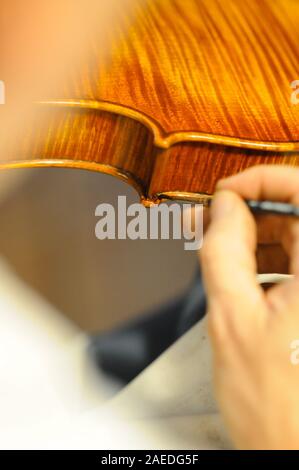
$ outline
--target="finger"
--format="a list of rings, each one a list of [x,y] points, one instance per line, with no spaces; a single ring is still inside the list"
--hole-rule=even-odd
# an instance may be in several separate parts
[[[290,273],[294,275],[299,279],[299,220],[296,218],[290,218],[285,221],[285,225],[282,231],[282,242],[285,250],[289,257],[289,267]],[[292,203],[299,206],[299,194],[292,197]]]
[[[297,315],[299,314],[299,280],[296,278],[281,283],[275,286],[268,290],[266,294],[269,307],[274,314],[278,315],[284,315],[287,313],[293,313]]]
[[[227,327],[248,333],[248,326],[264,322],[266,314],[263,290],[257,283],[256,276],[256,261],[255,257],[256,243],[256,227],[253,217],[242,199],[232,192],[228,191],[219,191],[215,196],[211,210],[211,223],[204,240],[203,247],[200,253],[205,286],[207,290],[209,309],[212,315],[221,317],[218,321],[225,322]]]
[[[294,167],[274,165],[262,165],[250,168],[241,173],[220,181],[217,186],[217,189],[228,189],[236,192],[242,197],[246,199],[255,199],[260,200],[265,199],[291,202],[293,197],[299,193],[299,169]]]
[[[244,172],[219,182],[218,188],[223,189],[229,189],[236,192],[242,197],[248,199],[264,199],[284,201],[299,205],[299,169],[293,167],[274,165],[265,165],[261,166],[253,167]],[[283,245],[290,259],[290,263],[289,272],[299,278],[299,221],[295,219],[283,220],[277,227],[276,233],[272,238],[277,238],[278,231],[281,231],[280,236],[283,242]]]

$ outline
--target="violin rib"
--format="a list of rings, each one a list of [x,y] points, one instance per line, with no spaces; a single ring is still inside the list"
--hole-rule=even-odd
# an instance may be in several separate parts
[[[138,111],[125,106],[104,101],[80,100],[53,100],[40,102],[37,104],[50,107],[63,107],[75,109],[90,109],[109,112],[113,114],[118,114],[138,121],[143,124],[152,132],[155,146],[166,149],[175,144],[183,142],[204,142],[219,145],[248,149],[255,149],[265,151],[290,152],[299,152],[299,141],[288,142],[260,141],[248,140],[238,137],[232,137],[228,136],[202,133],[198,131],[184,131],[172,132],[168,134],[162,129],[158,122]]]
[[[94,170],[117,176],[127,181],[136,188],[145,204],[171,198],[205,201],[213,193],[217,180],[257,164],[299,165],[299,107],[292,98],[294,91],[291,85],[299,76],[299,0],[150,0],[138,3],[135,13],[115,39],[110,59],[106,64],[98,60],[96,44],[91,44],[89,57],[82,63],[78,76],[65,80],[60,93],[41,99],[36,111],[36,121],[25,129],[26,138],[20,138],[21,146],[0,167],[41,166],[61,166]]]

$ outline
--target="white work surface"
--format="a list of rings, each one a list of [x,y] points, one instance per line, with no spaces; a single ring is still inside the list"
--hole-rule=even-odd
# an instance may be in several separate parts
[[[93,369],[86,352],[88,338],[51,306],[28,288],[13,274],[2,260],[0,266],[0,449],[106,449],[192,449],[229,448],[230,444],[225,433],[212,395],[211,378],[211,356],[204,323],[197,325],[178,341],[134,381],[111,399],[111,394],[117,390],[117,386]]]

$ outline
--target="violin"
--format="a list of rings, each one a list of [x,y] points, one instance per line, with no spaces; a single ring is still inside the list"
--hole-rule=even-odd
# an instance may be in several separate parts
[[[114,37],[108,61],[97,53],[98,45],[92,41],[76,72],[67,76],[51,96],[44,96],[35,104],[34,119],[23,123],[22,132],[14,138],[18,143],[1,161],[1,168],[38,167],[61,167],[85,169],[116,176],[134,186],[144,204],[148,206],[169,199],[205,202],[211,198],[218,180],[258,164],[299,165],[299,105],[296,100],[299,57],[299,0],[153,0],[136,3],[133,15],[124,16],[123,26],[110,33]]]

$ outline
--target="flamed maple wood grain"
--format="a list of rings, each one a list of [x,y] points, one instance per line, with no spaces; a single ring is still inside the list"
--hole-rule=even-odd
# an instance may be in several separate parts
[[[95,46],[90,61],[82,65],[82,75],[66,83],[65,95],[54,97],[75,100],[83,99],[120,105],[139,112],[158,124],[161,130],[161,143],[165,137],[179,133],[179,140],[188,140],[193,134],[219,136],[261,142],[299,142],[299,106],[293,106],[290,100],[291,92],[290,83],[299,77],[299,2],[294,0],[150,0],[139,2],[134,18],[128,20],[128,28],[115,43],[111,59],[105,67],[97,61]]]
[[[153,138],[151,133],[139,122],[114,114],[80,110],[74,113],[63,109],[51,109],[50,113],[46,110],[41,108],[36,114],[34,122],[30,122],[25,130],[26,139],[20,138],[20,143],[8,157],[7,163],[3,162],[0,166],[4,169],[8,167],[27,167],[55,166],[86,169],[111,174],[131,183],[141,196],[146,195],[149,184],[154,163],[153,152]]]
[[[63,87],[48,97],[41,97],[41,105],[37,106],[36,121],[25,125],[21,135],[16,138],[19,144],[2,164],[2,168],[26,166],[64,166],[105,172],[122,178],[135,186],[146,204],[167,197],[207,197],[212,194],[218,179],[260,163],[299,165],[299,105],[292,104],[290,83],[299,77],[299,0],[159,0],[149,0],[138,4],[133,18],[127,19],[126,30],[117,32],[110,60],[106,65],[101,62],[97,53],[97,44],[90,44],[90,54],[82,64],[79,75],[67,77]]]
[[[242,149],[204,143],[184,142],[171,146],[167,149],[159,149],[154,145],[152,133],[143,125],[132,119],[106,112],[80,110],[74,113],[65,108],[53,109],[50,114],[47,110],[40,109],[34,125],[30,124],[26,132],[26,140],[21,142],[17,155],[10,155],[8,163],[3,163],[0,167],[55,166],[78,168],[102,172],[121,178],[135,187],[144,203],[158,202],[165,198],[178,199],[192,196],[203,201],[213,193],[216,184],[219,179],[238,172],[250,166],[261,164],[299,165],[299,152],[268,152],[257,150]]]
[[[203,201],[208,198],[206,196],[213,194],[217,181],[222,178],[226,177],[239,172],[251,166],[263,164],[273,164],[295,166],[299,166],[299,152],[294,153],[270,152],[247,150],[207,144],[183,143],[172,146],[166,150],[159,150],[157,155],[148,196],[154,198],[163,199],[163,197],[180,199],[180,193],[182,193],[182,199],[193,196],[200,199],[200,193]],[[173,170],[170,176],[169,172],[169,167]]]

